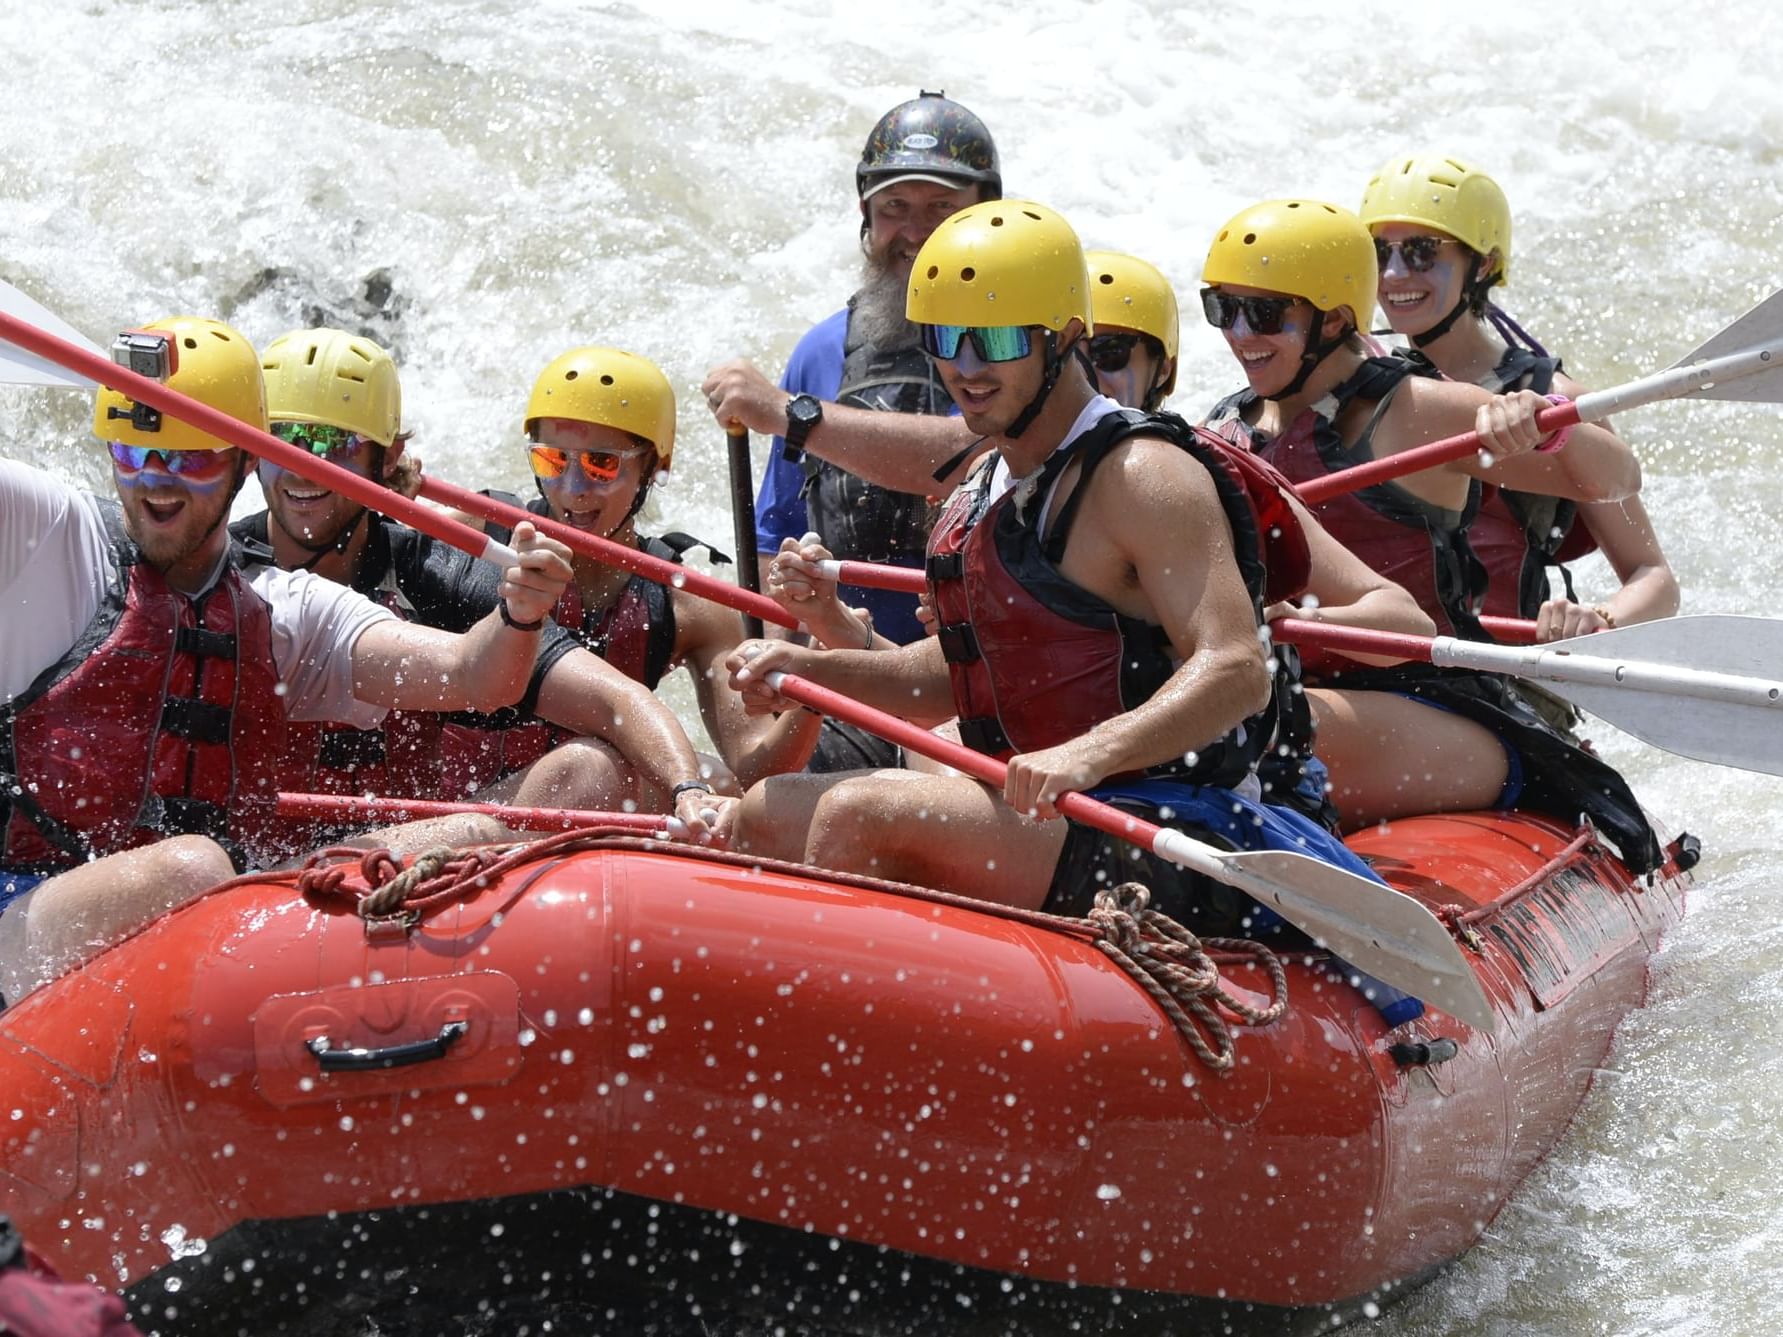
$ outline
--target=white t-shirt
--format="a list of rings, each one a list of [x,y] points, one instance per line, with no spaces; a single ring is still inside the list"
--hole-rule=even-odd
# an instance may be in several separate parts
[[[117,571],[97,499],[35,468],[0,458],[0,704],[12,699],[67,653],[94,616]],[[359,702],[352,694],[351,649],[365,628],[394,614],[354,591],[308,572],[289,572],[258,565],[247,572],[250,586],[270,607],[273,658],[285,688],[287,717],[295,720],[332,721],[369,729],[382,721],[386,708]]]
[[[1105,416],[1122,408],[1120,404],[1108,396],[1097,394],[1084,407],[1052,454],[1067,448]],[[991,500],[995,501],[1019,482],[1011,473],[1005,458],[999,453],[993,472],[991,483]],[[1050,490],[1041,511],[1042,517],[1050,511],[1052,495]],[[1055,478],[1051,488],[1056,489],[1060,480]]]

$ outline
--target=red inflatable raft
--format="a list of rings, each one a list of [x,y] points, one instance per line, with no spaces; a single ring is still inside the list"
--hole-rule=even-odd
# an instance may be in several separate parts
[[[1435,1012],[1389,1034],[1376,1010],[1311,956],[1284,955],[1287,1009],[1275,1022],[1235,1027],[1235,1064],[1211,1067],[1090,936],[800,870],[766,868],[630,838],[560,837],[480,890],[434,897],[415,915],[364,921],[346,897],[298,893],[290,876],[230,887],[181,909],[0,1015],[0,1207],[63,1272],[126,1286],[242,1224],[596,1186],[1022,1277],[1294,1307],[1370,1296],[1462,1254],[1569,1124],[1622,1016],[1643,999],[1647,960],[1683,903],[1676,861],[1651,885],[1638,885],[1590,835],[1521,815],[1410,819],[1352,842],[1393,883],[1451,918],[1501,1019],[1488,1035]],[[1260,1009],[1272,995],[1271,976],[1254,957],[1215,954],[1224,989]]]

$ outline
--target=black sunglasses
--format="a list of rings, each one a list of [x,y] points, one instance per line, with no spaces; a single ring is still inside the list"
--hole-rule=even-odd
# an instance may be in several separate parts
[[[1113,333],[1096,335],[1089,339],[1087,347],[1088,356],[1093,367],[1100,372],[1115,373],[1125,369],[1129,364],[1134,350],[1146,336],[1138,333]]]
[[[1378,268],[1384,272],[1391,259],[1394,249],[1398,251],[1406,269],[1411,272],[1427,272],[1433,265],[1441,249],[1450,239],[1427,235],[1416,235],[1397,242],[1376,238],[1374,244]]]
[[[1274,335],[1282,331],[1286,314],[1301,298],[1281,296],[1235,296],[1214,288],[1206,288],[1201,291],[1203,310],[1208,322],[1220,330],[1232,329],[1241,311],[1251,332],[1261,335]]]

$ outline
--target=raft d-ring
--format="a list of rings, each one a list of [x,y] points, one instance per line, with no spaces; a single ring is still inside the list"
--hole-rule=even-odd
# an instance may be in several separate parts
[[[444,1023],[435,1038],[375,1049],[357,1048],[334,1048],[326,1036],[311,1038],[306,1047],[318,1058],[323,1073],[370,1071],[408,1066],[446,1057],[453,1043],[468,1033],[470,1023],[461,1020]]]

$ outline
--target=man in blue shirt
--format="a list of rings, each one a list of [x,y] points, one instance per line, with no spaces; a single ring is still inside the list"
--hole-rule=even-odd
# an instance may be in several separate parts
[[[778,389],[745,359],[715,367],[703,387],[716,418],[727,428],[736,423],[776,437],[756,501],[757,539],[764,566],[784,542],[814,531],[836,558],[920,567],[932,517],[926,494],[939,486],[927,473],[973,441],[918,342],[916,329],[904,317],[907,284],[914,255],[936,226],[965,206],[1002,195],[1000,167],[994,142],[978,116],[941,94],[926,92],[884,114],[869,136],[856,172],[865,267],[864,283],[841,310],[808,331],[795,348]],[[867,611],[878,634],[905,644],[922,635],[913,595],[844,587],[841,598]],[[812,769],[890,763],[886,744],[830,726]],[[863,457],[884,458],[883,468],[864,463]]]

